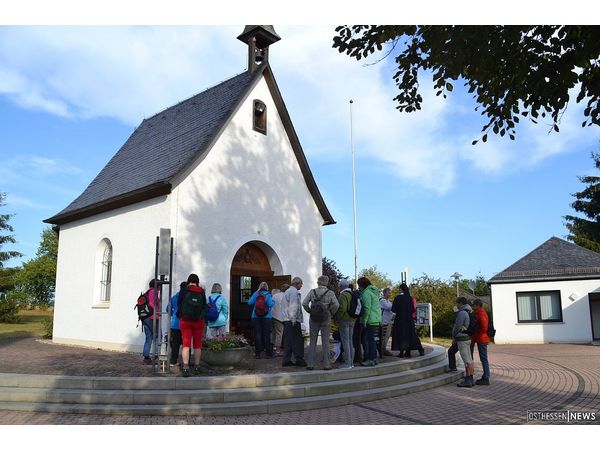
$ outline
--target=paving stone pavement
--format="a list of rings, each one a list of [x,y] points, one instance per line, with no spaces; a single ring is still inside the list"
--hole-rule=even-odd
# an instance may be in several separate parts
[[[166,425],[203,424],[236,425],[298,425],[326,424],[333,425],[364,424],[397,425],[441,425],[464,424],[495,425],[538,424],[542,423],[555,424],[562,422],[528,421],[528,411],[566,411],[595,414],[595,420],[590,422],[573,420],[569,423],[587,423],[600,424],[600,346],[565,344],[541,345],[490,345],[489,352],[492,377],[490,386],[477,386],[471,389],[459,388],[452,384],[417,393],[397,397],[345,406],[287,413],[234,416],[141,416],[89,415],[0,411],[0,425],[30,424],[141,425],[159,424]],[[36,353],[46,351],[50,353],[64,351],[64,347],[25,341],[20,343],[4,344],[0,340],[0,372],[25,373],[50,373],[58,369],[36,363]],[[97,360],[105,358],[122,360],[134,365],[137,371],[148,372],[148,366],[141,366],[137,355],[70,348],[72,353],[78,357],[82,366],[91,364],[98,371],[106,371]],[[276,370],[281,370],[275,359],[268,362]],[[128,370],[113,361],[113,368],[117,366],[129,376]],[[476,355],[476,377],[480,375],[480,366]],[[22,359],[32,370],[23,370]],[[70,362],[70,372],[79,365]],[[96,358],[96,362],[90,362],[88,356]]]

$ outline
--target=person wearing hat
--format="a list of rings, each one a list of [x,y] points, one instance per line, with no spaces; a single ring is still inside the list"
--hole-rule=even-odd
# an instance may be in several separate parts
[[[327,370],[331,369],[329,358],[329,341],[331,330],[331,317],[336,313],[339,308],[339,304],[334,292],[328,288],[329,276],[323,275],[317,279],[317,288],[311,290],[302,302],[302,306],[310,314],[309,325],[310,340],[307,358],[307,370],[313,370],[318,335],[321,334],[321,339],[323,354],[323,369]]]

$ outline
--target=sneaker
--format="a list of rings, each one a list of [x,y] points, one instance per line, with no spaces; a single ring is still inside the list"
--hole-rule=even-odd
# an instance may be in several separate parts
[[[351,369],[355,366],[351,365],[349,366],[343,366],[339,369]]]
[[[475,381],[476,386],[477,385],[490,385],[489,379],[484,379],[482,378]]]
[[[189,366],[187,369],[185,366],[182,370],[182,376],[185,377],[189,377],[190,375],[190,371]]]
[[[298,361],[298,359],[295,364],[297,366],[302,367],[306,367],[307,365],[307,363],[303,360]]]
[[[471,382],[464,380],[457,384],[457,387],[463,387],[472,388],[473,386],[473,384]]]
[[[374,360],[367,360],[363,362],[362,361],[361,366],[365,366],[369,367],[371,366],[375,366],[376,364]]]
[[[282,367],[286,367],[295,366],[296,364],[292,363],[294,362],[288,361],[282,363]]]
[[[459,371],[455,368],[447,368],[445,371],[445,373],[455,373]]]
[[[195,366],[197,367],[194,367],[194,373],[195,375],[199,375],[201,374],[201,370],[199,366]]]

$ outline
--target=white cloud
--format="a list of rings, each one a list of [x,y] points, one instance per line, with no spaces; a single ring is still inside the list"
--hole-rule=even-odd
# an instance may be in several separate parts
[[[491,138],[488,143],[471,146],[471,141],[478,137],[480,116],[455,98],[457,89],[445,100],[435,96],[428,75],[422,79],[423,111],[411,114],[399,114],[392,99],[396,94],[389,60],[368,67],[332,49],[333,26],[313,27],[275,27],[283,39],[271,48],[270,56],[275,75],[305,150],[310,158],[335,159],[348,158],[350,146],[349,99],[353,99],[353,127],[357,158],[378,162],[397,177],[441,195],[451,190],[459,173],[467,165],[480,172],[500,176],[505,173],[530,168],[553,155],[576,149],[581,136],[579,107],[572,107],[564,117],[560,134],[547,135],[547,128],[523,123],[519,126],[516,144],[508,139]],[[105,116],[114,117],[130,125],[137,125],[140,120],[246,69],[246,46],[235,39],[242,27],[0,27],[0,93],[8,96],[23,107],[39,109],[53,114],[83,118]],[[584,134],[587,142],[600,134],[595,130]],[[52,165],[42,165],[47,170],[52,170]]]

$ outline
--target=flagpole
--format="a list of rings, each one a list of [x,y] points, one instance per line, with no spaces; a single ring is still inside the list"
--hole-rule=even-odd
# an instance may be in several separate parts
[[[355,172],[355,152],[353,138],[352,108],[353,100],[350,100],[350,136],[351,140],[352,160],[352,178],[353,200],[354,228],[354,258],[355,274],[354,280],[356,284],[358,277],[358,255],[357,232],[357,225],[356,202]],[[358,286],[354,286],[355,290]]]

